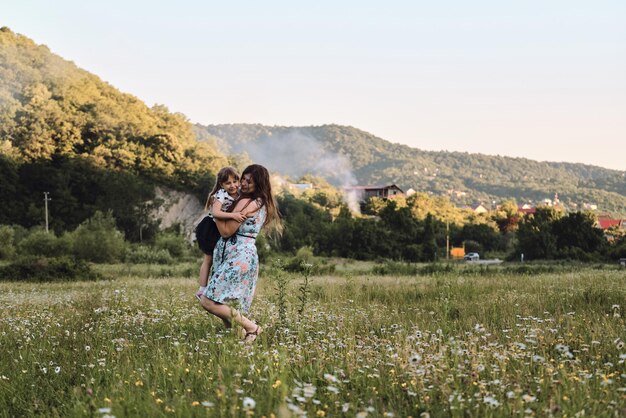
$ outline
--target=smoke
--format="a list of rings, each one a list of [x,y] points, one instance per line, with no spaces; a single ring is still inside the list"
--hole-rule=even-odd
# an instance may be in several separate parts
[[[299,131],[295,130],[285,134],[268,136],[262,138],[255,142],[247,143],[241,151],[245,151],[253,161],[292,178],[298,178],[308,174],[325,178],[329,183],[342,188],[353,186],[358,183],[352,171],[350,161],[344,156],[340,154],[335,154],[324,149],[320,142],[310,135],[306,135]],[[344,192],[344,200],[352,212],[359,212],[359,197],[354,191]]]

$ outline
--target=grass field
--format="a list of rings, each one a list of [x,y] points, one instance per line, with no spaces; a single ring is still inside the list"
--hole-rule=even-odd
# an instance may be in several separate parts
[[[236,333],[223,330],[221,321],[207,316],[193,299],[195,266],[184,265],[163,270],[119,265],[101,268],[113,280],[52,284],[0,283],[0,416],[259,416],[435,417],[440,416],[626,416],[626,329],[623,315],[626,299],[626,275],[624,271],[583,268],[563,272],[531,274],[467,274],[461,270],[422,276],[382,276],[354,272],[309,278],[308,288],[303,292],[303,277],[268,268],[262,274],[250,315],[267,330],[252,347],[243,346]]]

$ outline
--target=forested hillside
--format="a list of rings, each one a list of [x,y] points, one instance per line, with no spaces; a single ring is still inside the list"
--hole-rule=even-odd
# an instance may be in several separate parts
[[[136,97],[121,92],[99,78],[54,54],[46,47],[3,27],[0,31],[0,197],[4,203],[0,218],[1,223],[18,223],[25,226],[40,224],[42,219],[42,191],[50,192],[55,211],[52,226],[60,230],[76,226],[98,209],[116,211],[116,218],[126,232],[137,229],[140,209],[151,202],[154,184],[165,184],[172,187],[204,194],[203,188],[212,181],[212,174],[228,160],[212,147],[196,140],[191,125],[184,115],[170,113],[165,106],[148,107]]]
[[[424,151],[387,141],[353,127],[333,125],[302,127],[287,127],[244,124],[223,125],[194,126],[199,139],[220,147],[223,152],[240,153],[248,151],[252,159],[257,159],[255,154],[261,148],[279,148],[283,154],[293,150],[293,155],[298,155],[298,148],[304,137],[309,146],[312,140],[328,153],[343,155],[349,160],[354,174],[359,184],[395,183],[405,190],[409,188],[441,195],[448,195],[458,205],[514,198],[520,203],[530,201],[537,202],[547,198],[552,199],[557,192],[560,199],[569,209],[582,209],[583,203],[598,204],[598,210],[626,215],[626,172],[581,164],[546,162],[540,162],[527,159],[454,152],[444,152]],[[264,159],[272,155],[271,151],[263,154]]]

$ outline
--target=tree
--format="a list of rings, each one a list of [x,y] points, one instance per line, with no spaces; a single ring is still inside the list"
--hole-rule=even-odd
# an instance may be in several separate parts
[[[562,215],[550,207],[539,207],[534,214],[526,216],[519,225],[517,236],[518,240],[516,250],[517,255],[524,254],[525,259],[550,259],[554,258],[557,252],[557,240],[552,230],[552,224]]]
[[[434,224],[434,218],[429,212],[424,220],[424,229],[422,237],[423,244],[422,245],[422,255],[425,261],[435,261],[437,258],[437,246],[435,237]]]
[[[558,249],[573,248],[578,248],[584,252],[588,253],[599,252],[606,242],[602,231],[595,227],[596,219],[592,213],[574,212],[555,220],[552,226],[552,230],[556,238]]]

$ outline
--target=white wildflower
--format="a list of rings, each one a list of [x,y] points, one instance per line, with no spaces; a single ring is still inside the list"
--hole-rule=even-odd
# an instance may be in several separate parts
[[[256,403],[254,399],[249,397],[244,397],[243,402],[243,409],[246,410],[254,409],[256,405]]]
[[[328,374],[324,374],[324,379],[325,379],[330,382],[335,383],[339,382],[338,381],[338,380],[334,375],[330,374],[326,373]]]
[[[483,402],[487,404],[489,406],[493,408],[499,407],[500,403],[495,397],[491,396],[486,396],[483,398]]]
[[[413,365],[417,365],[422,359],[422,357],[421,355],[417,353],[413,353],[409,359],[409,364]]]

